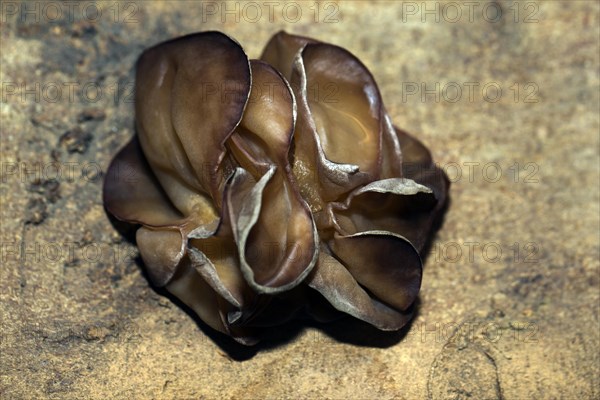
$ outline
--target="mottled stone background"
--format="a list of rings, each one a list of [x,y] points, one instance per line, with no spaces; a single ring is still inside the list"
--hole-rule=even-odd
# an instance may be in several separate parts
[[[591,399],[600,397],[599,320],[599,3],[595,1],[401,2],[281,2],[130,1],[126,2],[1,2],[1,278],[0,395],[3,399],[36,398],[287,398],[514,399],[537,398]],[[311,36],[346,47],[364,61],[378,81],[386,105],[396,124],[423,139],[452,179],[452,203],[426,263],[418,315],[410,327],[397,335],[381,335],[349,321],[339,326],[289,325],[274,332],[271,343],[243,350],[196,322],[186,311],[148,283],[134,247],[110,224],[101,202],[101,177],[114,153],[133,135],[132,66],[144,47],[184,34],[211,29],[223,30],[241,42],[251,57],[257,57],[269,37],[280,29]]]

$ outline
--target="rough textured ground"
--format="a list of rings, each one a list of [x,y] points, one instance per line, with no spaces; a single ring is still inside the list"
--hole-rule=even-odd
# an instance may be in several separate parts
[[[1,2],[1,158],[0,391],[1,398],[382,398],[431,399],[536,398],[591,399],[600,397],[599,278],[599,3],[591,1],[435,3],[409,2],[253,2],[129,2],[55,2]],[[182,308],[149,285],[134,248],[110,223],[101,203],[101,176],[112,156],[133,135],[132,67],[142,48],[179,35],[209,29],[223,30],[239,40],[251,56],[257,57],[270,35],[282,29],[343,45],[364,61],[376,77],[394,122],[427,142],[453,181],[451,206],[426,263],[418,315],[410,327],[397,335],[379,335],[351,322],[331,327],[291,325],[275,332],[272,344],[241,350],[190,317]]]

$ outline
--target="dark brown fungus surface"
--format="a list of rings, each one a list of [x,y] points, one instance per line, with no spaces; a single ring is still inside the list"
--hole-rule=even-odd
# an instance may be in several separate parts
[[[152,283],[165,288],[189,306],[205,323],[245,344],[255,343],[261,330],[283,322],[302,310],[321,317],[319,310],[334,307],[339,315],[348,314],[384,330],[398,330],[410,320],[422,277],[421,253],[446,202],[449,181],[435,165],[425,145],[392,124],[373,76],[361,61],[343,48],[304,37],[279,32],[268,43],[260,60],[250,60],[238,42],[219,32],[204,32],[171,40],[146,50],[137,62],[135,107],[137,136],[119,152],[110,165],[104,187],[105,208],[119,220],[140,226],[135,239]]]

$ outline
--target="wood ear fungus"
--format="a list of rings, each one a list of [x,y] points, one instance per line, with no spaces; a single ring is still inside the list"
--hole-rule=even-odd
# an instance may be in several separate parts
[[[319,308],[334,308],[339,315],[348,314],[384,330],[398,330],[408,322],[421,285],[422,267],[421,253],[431,233],[433,223],[443,210],[449,185],[446,175],[434,166],[430,153],[418,140],[392,125],[374,79],[364,64],[344,48],[280,31],[269,41],[260,60],[250,60],[239,43],[221,32],[203,32],[171,40],[146,50],[138,60],[136,72],[135,114],[137,135],[113,158],[103,187],[106,210],[120,220],[140,226],[135,239],[152,283],[165,288],[193,309],[205,323],[245,344],[254,344],[262,331],[302,313],[319,314]]]

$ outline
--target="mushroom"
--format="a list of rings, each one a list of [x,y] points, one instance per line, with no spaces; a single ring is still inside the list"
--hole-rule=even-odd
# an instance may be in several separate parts
[[[422,270],[421,253],[445,204],[449,181],[434,165],[429,152],[418,140],[393,126],[374,79],[366,67],[347,50],[311,39],[279,32],[269,41],[260,60],[250,60],[237,42],[220,32],[202,32],[167,41],[145,51],[137,62],[135,104],[137,135],[116,155],[108,170],[104,186],[104,201],[107,211],[120,220],[137,225],[136,241],[150,279],[184,301],[205,323],[245,344],[255,344],[264,328],[277,325],[303,311],[321,319],[329,303],[339,315],[348,314],[384,330],[399,330],[412,316],[412,306],[420,289]],[[334,97],[312,93],[311,88],[333,88]]]

